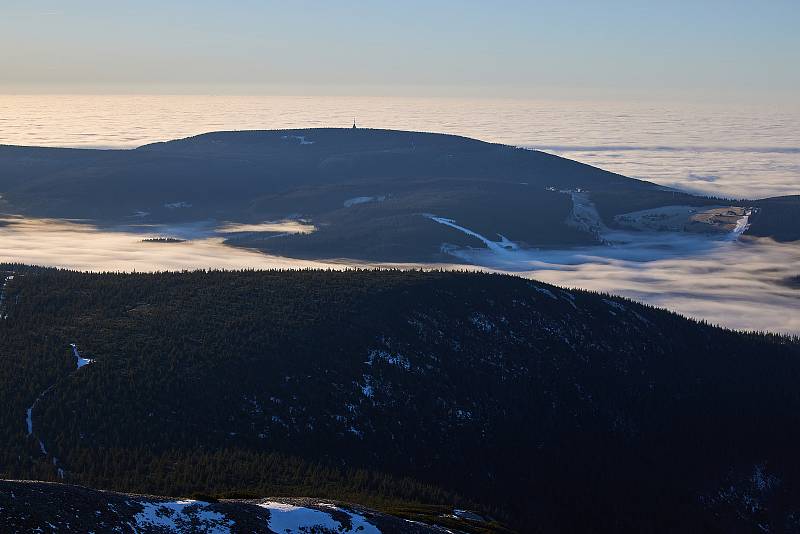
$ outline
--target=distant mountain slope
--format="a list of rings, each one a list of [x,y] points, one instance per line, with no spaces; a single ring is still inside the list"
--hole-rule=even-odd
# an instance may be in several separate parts
[[[762,237],[771,237],[778,241],[795,241],[800,239],[800,195],[776,197],[759,200],[753,204],[758,208],[752,219],[750,235]]]
[[[126,150],[76,150],[15,147],[0,147],[0,209],[35,216],[85,219],[110,225],[166,223],[212,220],[252,223],[288,219],[310,220],[318,231],[305,235],[253,231],[230,237],[230,243],[295,257],[334,258],[397,261],[447,260],[443,245],[485,247],[487,242],[512,242],[521,247],[555,247],[597,243],[597,235],[571,222],[574,203],[567,191],[588,190],[606,223],[612,226],[615,215],[650,207],[678,204],[707,206],[721,201],[684,194],[545,153],[449,135],[382,130],[314,129],[212,133]],[[779,235],[791,240],[800,237],[800,222],[787,219],[778,228],[766,222],[777,203],[764,203],[757,235]],[[438,223],[434,217],[450,220],[472,234]]]
[[[312,496],[358,502],[382,510],[427,504],[469,508],[509,522],[522,531],[563,532],[681,531],[754,532],[762,527],[798,529],[800,493],[800,343],[788,338],[725,331],[615,297],[563,289],[514,277],[473,273],[369,271],[209,272],[150,274],[86,274],[15,267],[4,289],[0,338],[0,473],[9,478],[60,479],[106,488],[174,495],[195,492]]]

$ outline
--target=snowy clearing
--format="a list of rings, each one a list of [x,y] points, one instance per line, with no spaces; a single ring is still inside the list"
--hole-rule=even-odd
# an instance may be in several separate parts
[[[615,220],[621,227],[628,228],[638,231],[652,231],[661,232],[665,231],[698,233],[705,234],[727,234],[732,240],[736,240],[747,228],[750,213],[749,209],[739,206],[714,206],[698,207],[679,205],[673,205],[627,213],[615,216]]]
[[[566,222],[569,225],[587,232],[599,238],[600,234],[607,230],[593,202],[591,201],[587,192],[579,189],[574,191],[565,190],[560,192],[566,194],[570,194],[573,204],[572,212]]]

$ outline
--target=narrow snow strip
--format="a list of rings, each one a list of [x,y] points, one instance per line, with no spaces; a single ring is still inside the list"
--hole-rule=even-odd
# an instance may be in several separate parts
[[[6,291],[9,281],[14,279],[14,275],[9,275],[5,277],[2,287],[0,289],[0,319],[7,319],[8,315],[6,312],[5,302],[6,300]]]
[[[386,200],[385,194],[380,196],[363,196],[351,198],[344,201],[343,206],[347,208],[351,207],[355,205],[367,203],[372,202],[382,202]]]
[[[134,516],[136,526],[149,532],[152,529],[165,529],[170,532],[201,532],[211,534],[230,534],[234,522],[220,513],[208,509],[208,504],[200,501],[190,500],[182,500],[178,501],[150,502],[136,501],[144,509]]]
[[[429,214],[425,214],[426,217],[438,223],[451,227],[476,238],[483,242],[490,250],[499,253],[507,252],[509,246],[503,244],[511,242],[501,235],[502,241],[500,242],[492,241],[480,234],[464,227],[457,225],[454,220],[436,216]]]
[[[33,431],[32,411],[34,406],[35,406],[35,402],[34,405],[33,405],[27,409],[26,413],[26,417],[27,435],[31,435]]]
[[[554,300],[558,300],[558,298],[549,290],[545,288],[536,286],[534,285],[533,287],[535,290],[548,296]]]
[[[94,362],[94,360],[81,357],[75,343],[71,343],[70,346],[72,347],[73,353],[76,359],[77,369],[79,369],[86,365],[90,364]]]
[[[284,534],[299,534],[311,532],[358,532],[362,534],[381,534],[377,527],[368,522],[364,516],[346,510],[327,503],[318,504],[332,510],[346,514],[350,517],[350,529],[333,517],[329,512],[277,502],[268,501],[257,505],[270,511],[270,517],[268,526],[272,531]]]
[[[577,310],[578,309],[575,303],[575,297],[569,292],[564,290],[560,290],[560,292],[562,296],[573,308]]]
[[[55,385],[53,384],[40,393],[38,397],[34,401],[34,402],[26,411],[26,417],[27,435],[35,437],[33,421],[33,411],[42,398],[53,389]],[[47,451],[43,441],[39,438],[37,438],[40,450],[43,455],[47,456]]]
[[[456,517],[460,519],[465,519],[475,521],[485,522],[486,520],[484,517],[476,513],[466,510],[454,509],[453,514]]]
[[[173,209],[188,208],[192,207],[192,204],[188,202],[184,201],[179,201],[177,202],[166,203],[165,202],[164,207],[168,209]]]
[[[42,398],[54,388],[56,384],[53,384],[38,395],[31,406],[26,411],[26,423],[27,435],[30,436],[34,435],[33,411]],[[79,352],[75,343],[71,343],[70,345],[76,360],[76,371],[89,364],[93,363],[94,360],[81,357]],[[43,441],[41,438],[37,438],[40,450],[43,455],[47,456],[48,454],[47,450]],[[54,465],[58,464],[57,458],[53,458]],[[63,469],[59,468],[59,474],[63,473]]]

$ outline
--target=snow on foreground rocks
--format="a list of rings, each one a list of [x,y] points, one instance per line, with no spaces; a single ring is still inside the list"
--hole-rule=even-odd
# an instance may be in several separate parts
[[[98,490],[81,486],[57,483],[0,479],[0,532],[58,532],[152,534],[236,534],[240,533],[259,534],[437,534],[454,532],[443,526],[390,515],[354,505],[313,498],[268,497],[259,499],[224,499],[217,501],[198,500],[187,498],[169,498]],[[449,514],[444,510],[440,517],[452,524],[453,519],[460,520],[464,512],[458,509]],[[465,516],[464,521],[475,521]]]
[[[155,502],[138,502],[144,509],[133,517],[136,526],[148,532],[154,529],[164,529],[169,532],[202,532],[210,534],[229,534],[234,523],[222,514],[208,509],[208,503],[192,500],[181,500],[177,501]]]
[[[312,532],[358,532],[362,534],[381,534],[380,530],[372,524],[363,516],[328,503],[318,503],[319,507],[327,509],[325,511],[272,501],[268,501],[257,505],[270,511],[269,527],[273,532],[290,534]]]
[[[318,532],[374,534],[381,534],[380,530],[368,521],[364,516],[329,503],[316,503],[319,509],[310,508],[274,501],[266,501],[256,505],[268,511],[269,515],[266,526],[272,532],[283,534]],[[154,502],[150,501],[136,501],[143,509],[133,517],[134,530],[138,532],[164,531],[169,532],[201,532],[209,534],[229,534],[235,530],[235,522],[213,508],[214,504],[188,499],[183,500]]]

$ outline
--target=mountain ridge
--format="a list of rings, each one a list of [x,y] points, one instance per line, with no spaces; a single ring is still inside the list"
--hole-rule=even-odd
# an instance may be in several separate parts
[[[617,216],[646,208],[680,205],[710,208],[731,205],[746,209],[757,207],[746,233],[788,241],[800,238],[800,200],[791,197],[734,203],[679,192],[539,151],[481,141],[454,135],[371,129],[331,129],[327,128],[214,132],[147,145],[131,150],[76,150],[0,147],[0,191],[3,211],[34,217],[81,219],[105,226],[125,227],[210,221],[252,224],[291,219],[312,222],[317,230],[307,234],[252,231],[226,236],[229,244],[290,257],[324,259],[348,257],[356,260],[402,262],[454,261],[446,247],[486,248],[486,243],[454,228],[443,227],[425,214],[454,221],[493,242],[502,236],[522,248],[561,248],[602,243],[595,233],[569,222],[576,207],[569,193],[582,190],[597,207],[605,225],[613,228]]]

